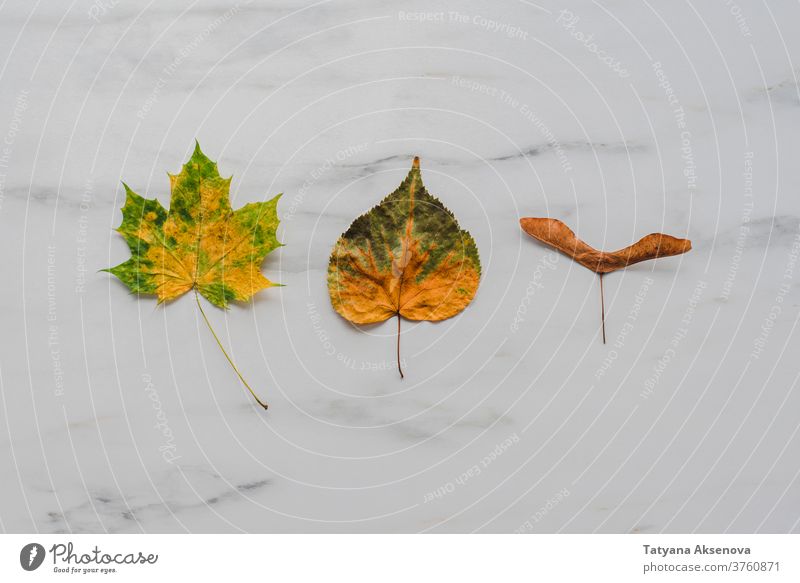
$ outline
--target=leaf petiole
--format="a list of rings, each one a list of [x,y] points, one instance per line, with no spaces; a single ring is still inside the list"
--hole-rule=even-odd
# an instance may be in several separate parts
[[[397,314],[398,325],[397,332],[397,363],[399,372],[402,380],[404,376],[401,366],[400,351],[400,345],[401,323],[401,316],[399,312]]]
[[[253,390],[244,378],[228,354],[215,332],[203,309],[199,299],[199,295],[195,286],[194,290],[195,298],[200,312],[205,322],[217,343],[220,349],[235,372],[241,381],[250,392],[258,404],[266,410],[268,409],[268,405],[260,400]]]
[[[604,295],[603,286],[603,275],[605,275],[602,272],[598,273],[600,282],[601,308],[601,320],[602,332],[603,344],[606,344],[605,325]]]

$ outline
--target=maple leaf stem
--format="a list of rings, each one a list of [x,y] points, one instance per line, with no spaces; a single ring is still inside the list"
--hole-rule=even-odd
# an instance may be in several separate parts
[[[397,332],[397,363],[399,372],[402,380],[404,376],[401,366],[400,353],[400,343],[401,321],[401,317],[398,311],[397,318],[398,323]]]
[[[268,405],[260,400],[238,369],[228,354],[215,332],[202,307],[196,287],[194,291],[197,304],[200,312],[205,322],[217,343],[220,349],[235,372],[241,381],[250,392],[258,404],[264,409],[268,409]]]
[[[601,304],[601,319],[602,333],[603,343],[606,344],[605,325],[604,295],[603,286],[603,273],[599,273],[600,286]]]

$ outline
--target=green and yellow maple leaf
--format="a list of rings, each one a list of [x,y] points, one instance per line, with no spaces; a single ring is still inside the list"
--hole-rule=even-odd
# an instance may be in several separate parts
[[[192,289],[220,308],[227,308],[230,301],[246,301],[259,291],[275,285],[261,273],[261,265],[266,255],[281,245],[275,236],[278,225],[277,206],[280,194],[269,201],[248,204],[233,212],[229,198],[231,179],[221,177],[216,163],[205,156],[197,143],[193,154],[178,175],[169,175],[171,191],[169,212],[155,199],[145,199],[125,185],[126,200],[122,209],[123,219],[117,231],[125,238],[132,257],[118,266],[106,270],[117,277],[135,293],[156,295],[159,303],[173,300]],[[249,388],[228,356],[212,329],[212,333],[231,364],[245,384]],[[197,303],[206,322],[211,327],[197,297]]]
[[[436,198],[429,194],[422,183],[419,158],[415,158],[411,170],[398,189],[383,199],[377,206],[355,220],[334,246],[329,262],[328,275],[328,290],[333,307],[341,316],[354,323],[366,324],[384,321],[394,316],[398,317],[398,368],[402,377],[399,355],[400,316],[413,320],[440,321],[460,313],[474,299],[480,280],[480,262],[477,247],[471,235],[460,227],[453,214]]]
[[[125,239],[132,253],[129,260],[108,270],[136,293],[157,295],[159,303],[174,299],[194,289],[216,306],[226,308],[231,300],[245,301],[257,292],[273,285],[259,270],[266,255],[281,245],[275,236],[278,225],[277,205],[280,195],[267,202],[250,203],[235,211],[231,209],[229,194],[231,178],[221,178],[216,164],[203,154],[198,143],[192,156],[178,175],[169,175],[171,188],[170,208],[168,213],[157,199],[145,199],[125,185],[126,201],[122,209],[123,219],[118,231]]]

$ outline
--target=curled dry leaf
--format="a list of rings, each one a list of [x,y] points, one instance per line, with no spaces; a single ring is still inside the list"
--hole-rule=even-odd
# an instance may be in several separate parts
[[[342,317],[356,324],[379,323],[395,316],[398,320],[397,367],[402,378],[399,353],[400,317],[415,320],[440,321],[460,313],[475,296],[480,281],[480,263],[476,244],[468,232],[461,229],[453,214],[436,198],[429,194],[422,183],[419,158],[415,158],[410,172],[399,187],[368,212],[356,219],[336,243],[330,256],[328,272],[328,290],[333,307]]]
[[[680,239],[661,233],[655,233],[647,235],[634,244],[617,251],[607,252],[597,250],[576,237],[575,233],[560,220],[547,218],[521,218],[520,222],[522,229],[531,236],[540,241],[557,249],[585,267],[600,274],[609,273],[639,262],[657,258],[682,254],[691,250],[691,242],[686,239]]]
[[[525,232],[534,238],[560,251],[588,269],[595,272],[600,276],[601,296],[601,314],[603,330],[603,340],[605,344],[604,309],[604,302],[602,294],[602,275],[622,269],[630,265],[643,261],[682,254],[691,250],[691,241],[660,233],[649,234],[634,244],[617,251],[609,252],[599,251],[578,238],[572,230],[559,220],[548,218],[529,218],[520,218],[520,225]]]

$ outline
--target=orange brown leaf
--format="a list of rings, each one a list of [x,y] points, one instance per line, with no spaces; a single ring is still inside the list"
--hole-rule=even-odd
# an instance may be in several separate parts
[[[634,244],[617,251],[609,252],[599,251],[578,238],[572,230],[559,220],[548,218],[520,218],[520,225],[526,233],[545,244],[557,249],[585,267],[600,274],[609,273],[643,261],[686,253],[691,249],[691,241],[660,233],[649,234]]]
[[[419,160],[415,158],[411,169],[403,183],[371,210],[355,220],[334,246],[328,266],[328,290],[333,307],[343,317],[356,324],[380,323],[394,316],[403,317],[413,320],[441,321],[458,314],[471,302],[477,291],[480,279],[480,263],[476,244],[468,232],[461,229],[453,214],[436,198],[429,194],[422,183]]]
[[[597,250],[578,238],[573,231],[558,219],[526,217],[520,219],[521,228],[533,238],[564,253],[578,263],[598,274],[600,282],[602,332],[603,343],[606,343],[605,326],[605,313],[603,293],[603,275],[643,261],[682,254],[691,250],[691,241],[660,233],[649,234],[630,246],[611,252]]]

